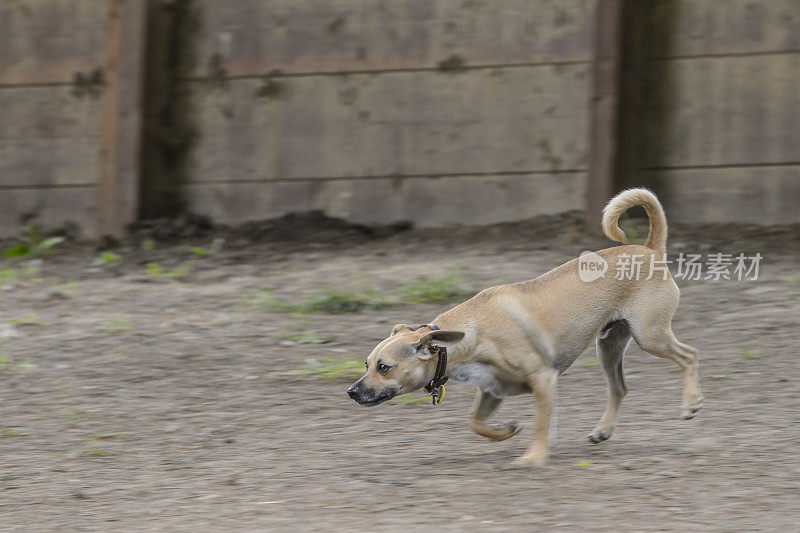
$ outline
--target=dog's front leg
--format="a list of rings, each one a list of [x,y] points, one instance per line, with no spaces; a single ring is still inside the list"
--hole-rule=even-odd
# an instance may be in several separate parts
[[[515,421],[508,421],[502,424],[489,424],[487,421],[492,414],[502,402],[502,398],[497,397],[488,392],[479,390],[477,394],[470,420],[470,425],[473,430],[477,434],[496,441],[503,441],[517,434],[520,430],[519,424]]]
[[[529,378],[529,383],[535,395],[536,400],[535,433],[534,441],[526,453],[514,462],[519,465],[543,465],[546,461],[548,453],[548,438],[555,401],[557,373],[554,369],[547,367],[539,370]]]

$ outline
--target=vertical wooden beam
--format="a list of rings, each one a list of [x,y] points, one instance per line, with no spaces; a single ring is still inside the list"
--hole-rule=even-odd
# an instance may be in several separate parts
[[[615,189],[615,177],[619,169],[620,155],[620,99],[622,75],[624,0],[598,0],[597,7],[595,29],[595,41],[593,65],[593,89],[591,105],[590,156],[589,181],[587,191],[586,215],[588,227],[598,229],[602,209]]]
[[[106,55],[104,65],[104,78],[105,86],[102,99],[100,172],[98,191],[98,235],[103,236],[122,237],[128,224],[135,220],[138,208],[140,163],[140,155],[146,16],[147,0],[110,0],[107,21]]]

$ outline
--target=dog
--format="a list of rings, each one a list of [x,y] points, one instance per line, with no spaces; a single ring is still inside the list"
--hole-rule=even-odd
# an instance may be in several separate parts
[[[531,392],[535,397],[535,438],[526,453],[514,462],[519,465],[544,465],[548,454],[548,436],[555,400],[557,379],[594,340],[608,386],[608,403],[602,418],[587,438],[595,444],[612,437],[622,400],[627,392],[622,366],[624,353],[632,338],[645,352],[674,361],[682,370],[684,384],[682,418],[691,419],[701,407],[697,349],[679,341],[672,332],[671,322],[679,302],[679,290],[664,263],[668,229],[664,211],[657,197],[647,189],[627,189],[610,200],[603,211],[602,228],[608,238],[626,244],[593,252],[595,260],[608,264],[604,274],[581,275],[581,258],[574,259],[534,279],[487,288],[470,299],[437,316],[432,323],[417,327],[396,324],[387,338],[379,343],[366,358],[366,373],[346,391],[360,405],[373,406],[423,387],[435,393],[447,377],[477,386],[478,391],[469,422],[474,433],[499,442],[518,434],[520,427],[515,421],[491,425],[489,419],[505,397]],[[643,246],[630,244],[617,222],[622,213],[634,206],[643,206],[649,219],[649,234]],[[640,260],[638,277],[619,275],[635,256]]]

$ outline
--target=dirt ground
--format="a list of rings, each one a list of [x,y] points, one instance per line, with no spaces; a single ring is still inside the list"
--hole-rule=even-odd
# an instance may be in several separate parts
[[[358,407],[344,393],[353,378],[327,378],[308,371],[336,360],[361,360],[396,322],[424,323],[457,302],[404,303],[343,314],[273,312],[276,299],[289,305],[335,289],[389,295],[417,279],[458,271],[462,285],[475,288],[534,277],[586,250],[609,246],[609,241],[584,235],[572,216],[484,228],[429,231],[355,228],[318,218],[299,231],[296,219],[230,231],[188,224],[182,228],[153,225],[140,228],[135,237],[113,249],[120,259],[97,265],[100,252],[89,244],[60,244],[41,260],[3,259],[0,294],[0,531],[195,531],[218,530],[323,531],[469,530],[796,531],[800,522],[800,391],[796,345],[800,310],[800,231],[796,228],[714,227],[674,228],[669,250],[708,253],[760,252],[764,256],[758,281],[685,281],[674,328],[680,339],[699,348],[705,405],[696,420],[680,421],[681,379],[677,367],[631,346],[624,364],[630,389],[615,437],[596,446],[585,439],[605,408],[605,382],[592,348],[559,380],[557,433],[548,466],[523,470],[507,468],[531,442],[532,397],[509,398],[496,416],[524,423],[522,434],[498,444],[471,433],[466,420],[474,392],[466,385],[450,384],[445,402],[434,408],[425,401],[395,401],[373,408]],[[221,251],[203,256],[188,249],[225,237]],[[141,242],[148,236],[157,237],[154,247]]]

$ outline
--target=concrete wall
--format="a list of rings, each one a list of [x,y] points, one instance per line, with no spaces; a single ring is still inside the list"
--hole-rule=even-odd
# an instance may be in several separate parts
[[[643,178],[661,193],[672,218],[687,222],[707,222],[800,223],[800,3],[796,0],[672,0],[647,2],[645,50],[639,152]]]
[[[24,224],[36,224],[45,227],[56,227],[74,223],[87,235],[94,234],[99,156],[101,73],[104,49],[106,0],[83,0],[79,2],[55,0],[19,1],[1,0],[0,9],[0,237],[17,234]]]
[[[220,2],[203,0],[198,3],[200,17],[196,67],[187,84],[199,137],[191,153],[184,192],[190,209],[221,222],[234,223],[312,209],[366,224],[410,220],[423,227],[456,223],[483,224],[583,208],[585,190],[594,0],[508,0],[501,2],[465,2],[461,0],[301,0]]]
[[[314,209],[364,224],[409,220],[421,226],[488,223],[585,208],[595,0],[236,0],[125,0],[148,11],[148,34],[136,52],[147,64],[141,108],[144,141],[140,189],[126,194],[128,205],[139,203],[139,216],[154,216],[184,208],[228,224]],[[793,0],[649,0],[629,3],[633,17],[625,23],[640,57],[627,71],[624,96],[628,111],[621,143],[633,169],[625,184],[651,184],[662,196],[672,219],[690,222],[800,222],[800,2]],[[101,98],[111,93],[108,73],[103,73],[109,0],[0,0],[0,237],[17,234],[26,223],[51,228],[74,223],[87,238],[98,234],[98,192],[101,145]],[[102,183],[115,179],[112,167]]]

